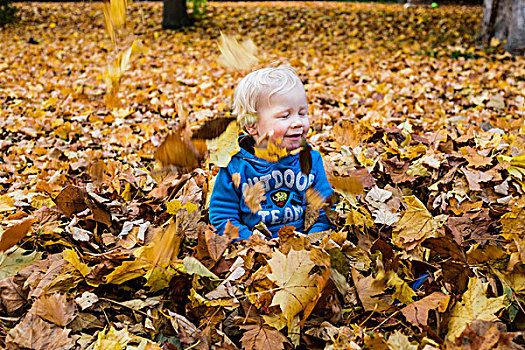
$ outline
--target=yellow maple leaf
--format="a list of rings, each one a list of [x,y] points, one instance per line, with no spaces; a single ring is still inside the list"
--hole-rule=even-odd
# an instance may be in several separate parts
[[[462,297],[462,301],[457,303],[451,311],[447,337],[449,340],[453,340],[462,333],[466,326],[476,320],[489,321],[493,322],[497,319],[496,312],[505,307],[505,296],[501,296],[496,298],[486,298],[486,291],[489,283],[482,283],[478,278],[474,277],[469,279],[468,288]]]
[[[238,141],[239,129],[239,125],[236,121],[232,121],[225,130],[219,137],[205,141],[209,154],[208,158],[209,162],[220,167],[226,167],[229,163],[233,155],[240,151],[240,147]]]
[[[269,140],[266,147],[254,147],[255,155],[260,158],[266,160],[270,162],[276,162],[281,158],[290,155],[286,148],[281,146],[282,141],[283,140],[279,139],[275,142]]]
[[[257,53],[257,48],[251,39],[246,39],[240,44],[235,37],[221,33],[221,36],[218,43],[219,50],[221,51],[221,55],[218,60],[225,67],[237,70],[248,70],[258,62]]]
[[[279,305],[284,315],[288,322],[289,327],[295,316],[304,309],[312,299],[316,296],[318,292],[315,278],[309,274],[311,270],[315,265],[310,258],[310,253],[305,250],[297,251],[293,249],[286,255],[276,250],[272,258],[267,262],[273,272],[267,276],[272,281],[278,285],[280,289],[275,294],[272,301],[272,306]]]
[[[438,224],[422,202],[416,196],[407,196],[403,198],[409,206],[397,224],[392,234],[392,241],[396,246],[410,250],[413,250],[424,239],[434,236],[438,227]]]

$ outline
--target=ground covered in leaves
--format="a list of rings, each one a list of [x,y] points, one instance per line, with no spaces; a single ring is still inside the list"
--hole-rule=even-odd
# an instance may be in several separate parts
[[[134,3],[129,6],[126,29],[119,29],[112,41],[106,33],[101,3],[49,4],[16,3],[22,20],[0,31],[0,345],[9,349],[149,349],[212,348],[281,349],[295,346],[311,349],[494,349],[519,348],[524,339],[517,333],[525,327],[525,128],[525,59],[510,57],[496,40],[483,50],[475,42],[482,9],[474,7],[450,7],[406,9],[399,5],[332,3],[209,3],[207,15],[192,28],[177,32],[161,30],[162,3]],[[217,169],[208,163],[188,173],[161,168],[152,156],[168,132],[177,128],[184,107],[190,129],[230,111],[233,88],[244,73],[221,67],[217,42],[221,33],[252,39],[258,50],[258,68],[276,62],[293,64],[304,81],[310,103],[311,126],[310,144],[321,152],[340,199],[333,217],[339,229],[311,236],[295,235],[293,228],[282,230],[279,240],[254,239],[230,244],[236,228],[230,228],[226,236],[217,236],[206,223],[210,183]],[[120,52],[120,70],[106,75],[103,70]],[[358,192],[346,180],[358,178],[365,190]],[[143,44],[121,56],[136,38]]]

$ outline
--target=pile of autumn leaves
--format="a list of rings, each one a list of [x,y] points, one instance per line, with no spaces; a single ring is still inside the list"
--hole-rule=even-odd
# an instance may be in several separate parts
[[[495,349],[518,348],[523,339],[514,332],[524,328],[525,274],[525,141],[522,120],[525,110],[524,98],[505,102],[500,94],[487,93],[476,97],[465,110],[469,118],[449,117],[445,114],[429,115],[415,102],[407,116],[375,114],[373,101],[364,100],[369,111],[347,118],[332,117],[329,121],[313,122],[312,144],[322,152],[329,177],[339,199],[332,217],[338,230],[306,236],[297,234],[290,226],[280,231],[279,239],[265,240],[255,235],[248,241],[231,243],[237,236],[237,229],[230,225],[223,236],[218,236],[205,220],[215,167],[200,166],[201,157],[187,150],[219,148],[228,153],[239,146],[227,141],[238,132],[233,126],[217,142],[194,143],[197,135],[217,134],[216,130],[202,130],[202,124],[179,126],[180,133],[171,138],[171,147],[160,148],[167,162],[195,169],[188,173],[152,166],[149,171],[117,160],[100,158],[68,165],[68,184],[56,189],[60,173],[27,192],[16,189],[0,195],[0,211],[3,215],[0,242],[0,335],[6,348],[55,349],[138,349],[211,348],[281,349],[299,346],[304,348],[379,349]],[[137,47],[133,43],[128,49],[116,52],[116,59],[106,68],[107,104],[115,104],[120,82]],[[115,47],[125,19],[121,2],[105,8],[106,28]],[[316,95],[322,107],[355,103]],[[215,163],[224,161],[224,154],[211,153]],[[382,97],[384,87],[376,86],[375,98]],[[243,43],[244,51],[252,55],[250,43]],[[189,114],[177,107],[179,120]],[[8,160],[8,146],[0,145]],[[234,45],[223,37],[223,47]],[[52,199],[42,197],[41,193],[50,193]],[[200,133],[188,134],[200,126]],[[451,94],[446,85],[442,94]],[[481,109],[487,118],[478,117]]]

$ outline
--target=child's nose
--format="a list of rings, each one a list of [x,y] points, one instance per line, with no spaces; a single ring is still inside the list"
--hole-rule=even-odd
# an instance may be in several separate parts
[[[302,126],[302,122],[300,116],[297,114],[292,117],[291,126],[294,127],[298,127]]]

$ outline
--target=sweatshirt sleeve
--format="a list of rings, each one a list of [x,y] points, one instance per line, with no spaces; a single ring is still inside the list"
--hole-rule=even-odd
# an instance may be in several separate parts
[[[334,192],[327,178],[323,164],[323,161],[320,153],[316,151],[312,151],[313,165],[316,169],[315,178],[312,187],[318,191],[322,195],[327,198]],[[336,227],[330,221],[326,215],[325,211],[321,209],[317,220],[311,227],[308,231],[308,233],[312,233],[321,232],[329,229],[333,229]]]
[[[252,232],[247,226],[241,223],[240,214],[240,206],[242,198],[240,190],[235,187],[232,180],[232,176],[227,168],[220,168],[215,182],[210,201],[209,216],[210,222],[216,229],[218,234],[222,235],[228,220],[233,225],[239,228],[239,239],[248,239]]]

